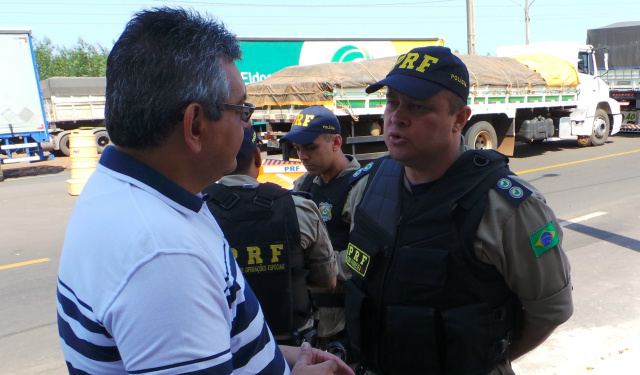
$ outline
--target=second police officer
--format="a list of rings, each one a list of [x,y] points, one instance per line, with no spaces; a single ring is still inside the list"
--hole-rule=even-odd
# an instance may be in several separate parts
[[[350,273],[344,262],[350,229],[348,221],[343,221],[343,210],[351,186],[349,182],[352,174],[361,167],[355,157],[343,154],[341,130],[339,120],[332,111],[323,106],[317,105],[304,109],[297,117],[290,131],[282,138],[292,142],[307,172],[295,181],[293,191],[311,192],[313,200],[317,205],[327,228],[338,263],[339,272],[336,289],[314,289],[313,298],[318,310],[318,332],[321,342],[320,347],[341,355],[348,363],[347,351],[348,347],[345,326],[344,302],[345,298],[345,282]]]

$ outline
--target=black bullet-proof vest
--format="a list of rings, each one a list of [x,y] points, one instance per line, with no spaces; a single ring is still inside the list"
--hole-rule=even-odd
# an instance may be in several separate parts
[[[307,288],[306,281],[308,270],[305,265],[296,210],[290,191],[271,183],[264,183],[255,188],[246,188],[242,186],[231,187],[216,183],[202,192],[211,196],[211,200],[207,204],[220,226],[231,247],[237,262],[245,278],[262,306],[266,321],[274,335],[291,334],[308,321],[313,311]]]
[[[310,192],[312,195],[312,200],[316,203],[325,222],[330,239],[334,250],[339,251],[346,249],[349,241],[349,237],[350,225],[342,220],[342,214],[348,193],[351,188],[349,181],[353,173],[348,173],[321,185],[313,183],[314,176],[307,175],[301,186],[300,191]]]
[[[488,192],[500,179],[512,174],[507,167],[508,158],[494,151],[470,150],[460,156],[440,180],[435,182],[425,194],[417,200],[403,186],[403,166],[396,161],[386,158],[369,167],[369,185],[357,211],[348,249],[347,263],[352,269],[352,277],[347,286],[347,329],[354,354],[365,366],[381,374],[484,375],[508,357],[508,346],[522,310],[517,299],[508,288],[501,274],[492,266],[479,261],[474,253],[473,243],[478,226],[483,215]]]

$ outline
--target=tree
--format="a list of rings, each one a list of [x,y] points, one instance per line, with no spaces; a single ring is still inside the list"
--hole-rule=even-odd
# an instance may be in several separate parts
[[[43,41],[34,40],[36,60],[38,65],[39,75],[42,80],[55,76],[62,77],[101,77],[106,75],[106,61],[109,53],[108,49],[103,47],[98,43],[96,47],[86,42],[80,37],[77,43],[71,48],[62,47],[54,45],[49,38],[44,37]]]

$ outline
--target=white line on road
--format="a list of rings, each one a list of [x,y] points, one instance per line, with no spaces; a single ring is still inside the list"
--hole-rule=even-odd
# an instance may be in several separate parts
[[[291,183],[292,183],[296,180],[294,180],[283,174],[276,174],[277,176],[278,177],[282,179]]]
[[[584,221],[600,216],[607,214],[607,212],[596,212],[575,218],[570,220],[562,221],[560,224],[561,227],[567,226],[567,225]]]

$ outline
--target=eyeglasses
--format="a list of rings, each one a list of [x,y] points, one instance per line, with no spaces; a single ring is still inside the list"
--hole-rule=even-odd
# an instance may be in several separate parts
[[[237,105],[233,104],[223,103],[221,108],[231,110],[237,112],[241,112],[240,117],[243,122],[248,122],[256,108],[253,104],[249,103],[245,103],[244,105]]]

